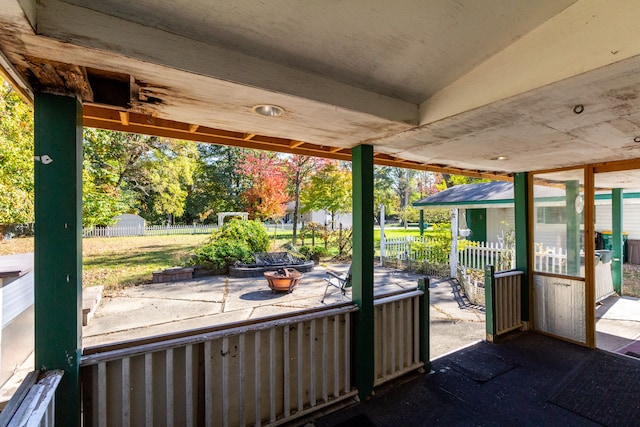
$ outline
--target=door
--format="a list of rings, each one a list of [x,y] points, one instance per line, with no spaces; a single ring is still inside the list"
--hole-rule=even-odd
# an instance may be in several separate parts
[[[466,219],[468,228],[472,231],[468,239],[469,240],[477,242],[486,242],[487,233],[486,218],[486,209],[482,208],[483,209],[466,209]]]
[[[533,174],[533,204],[532,221],[533,233],[532,252],[533,264],[532,287],[533,309],[533,326],[536,330],[574,342],[593,347],[595,342],[593,283],[593,238],[585,239],[585,235],[593,236],[593,202],[586,203],[585,199],[593,200],[592,172],[589,168]]]

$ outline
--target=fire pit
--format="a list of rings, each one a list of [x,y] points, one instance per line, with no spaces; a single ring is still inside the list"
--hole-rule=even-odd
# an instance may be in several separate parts
[[[267,271],[263,273],[264,276],[267,280],[270,288],[275,292],[285,292],[289,293],[293,291],[293,289],[304,275],[300,272],[293,268],[281,268],[274,271]]]
[[[286,252],[272,252],[270,253],[254,253],[255,264],[245,264],[239,263],[229,267],[229,276],[238,278],[257,277],[262,276],[264,272],[271,271],[282,268],[293,268],[302,273],[313,271],[314,264],[312,260],[307,260],[295,257]]]

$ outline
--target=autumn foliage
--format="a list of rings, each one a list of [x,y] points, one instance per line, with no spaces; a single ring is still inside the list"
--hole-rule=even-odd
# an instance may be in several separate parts
[[[253,218],[261,220],[274,219],[284,216],[286,204],[288,200],[287,191],[287,176],[284,170],[284,165],[279,158],[269,153],[263,152],[252,154],[248,154],[240,164],[237,170],[237,173],[251,179],[251,185],[244,191],[243,196],[248,211]]]

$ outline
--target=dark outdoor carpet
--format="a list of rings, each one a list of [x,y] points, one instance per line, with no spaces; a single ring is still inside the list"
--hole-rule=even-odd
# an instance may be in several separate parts
[[[517,364],[508,361],[496,354],[489,352],[476,351],[465,352],[458,354],[452,355],[452,364],[453,368],[473,380],[482,383],[486,382],[494,378],[515,368]]]
[[[360,413],[360,414],[354,416],[340,423],[335,425],[334,427],[377,427],[365,414]]]
[[[587,418],[607,426],[635,426],[640,425],[640,361],[635,360],[627,357],[601,351],[596,351],[573,372],[568,376],[565,382],[549,401],[554,404]]]

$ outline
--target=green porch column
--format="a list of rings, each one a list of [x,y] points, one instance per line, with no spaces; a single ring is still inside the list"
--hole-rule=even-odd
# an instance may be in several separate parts
[[[529,224],[528,218],[529,214],[529,205],[531,202],[529,199],[529,181],[527,173],[516,173],[514,176],[514,205],[515,227],[515,269],[525,272],[522,278],[521,301],[521,313],[523,321],[530,321],[529,307],[530,298],[529,291],[528,268],[530,245],[528,228]]]
[[[419,226],[420,236],[422,237],[424,234],[424,210],[422,209],[420,209],[419,214]]]
[[[623,281],[623,260],[624,255],[623,248],[623,190],[619,188],[612,190],[612,272],[613,286],[618,295],[622,295]]]
[[[581,263],[580,252],[580,216],[576,211],[576,199],[580,194],[579,180],[566,181],[566,221],[567,257],[567,274],[571,276],[579,276]]]
[[[354,327],[354,350],[353,354],[355,382],[361,399],[368,397],[373,390],[375,372],[374,361],[374,309],[373,305],[374,253],[374,243],[373,232],[374,228],[373,185],[373,147],[368,145],[360,145],[352,149],[353,209],[353,254],[352,258],[353,302],[359,306]]]
[[[82,107],[77,98],[36,92],[34,106],[35,166],[34,170],[35,184],[35,369],[61,369],[65,372],[56,395],[56,425],[80,426],[80,414],[79,366],[81,351],[81,304],[82,294],[81,283],[82,145]]]

